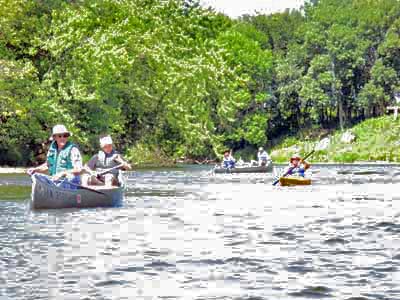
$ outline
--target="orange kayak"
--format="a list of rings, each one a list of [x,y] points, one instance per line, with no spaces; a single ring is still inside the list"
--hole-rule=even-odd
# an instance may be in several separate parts
[[[302,185],[311,185],[311,179],[307,178],[299,177],[281,177],[279,180],[281,186],[285,186]]]

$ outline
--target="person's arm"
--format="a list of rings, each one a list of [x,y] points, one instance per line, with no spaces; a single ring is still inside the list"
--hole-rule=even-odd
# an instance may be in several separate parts
[[[75,147],[71,149],[71,154],[70,152],[73,168],[70,172],[69,170],[69,172],[76,176],[81,174],[83,169],[82,157],[78,148]]]
[[[89,161],[85,164],[84,169],[90,172],[95,171],[96,167],[96,164],[98,160],[98,154],[96,154],[92,156]]]
[[[48,165],[46,161],[44,164],[43,162],[43,164],[33,168],[29,168],[27,171],[27,174],[31,176],[32,175],[35,173],[46,173],[48,170]]]
[[[306,170],[310,168],[311,166],[311,164],[307,163],[307,162],[303,160],[300,162],[302,162],[304,170]]]
[[[120,164],[124,165],[121,168],[124,170],[131,170],[132,168],[131,164],[130,164],[126,161],[124,160],[120,154],[118,154],[114,160]]]

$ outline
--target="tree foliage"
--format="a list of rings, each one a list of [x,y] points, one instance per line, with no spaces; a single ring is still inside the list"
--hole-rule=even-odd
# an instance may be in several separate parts
[[[98,134],[111,133],[118,146],[136,157],[134,149],[152,151],[166,157],[177,158],[182,156],[198,158],[219,155],[224,148],[255,148],[272,142],[274,138],[308,127],[343,127],[366,118],[383,114],[399,88],[400,58],[400,3],[395,0],[330,0],[308,1],[302,11],[288,11],[271,15],[244,16],[236,21],[200,6],[198,1],[120,0],[38,1],[0,0],[0,152],[0,163],[19,164],[32,163],[45,149],[51,127],[57,123],[66,123],[84,153],[96,151]]]

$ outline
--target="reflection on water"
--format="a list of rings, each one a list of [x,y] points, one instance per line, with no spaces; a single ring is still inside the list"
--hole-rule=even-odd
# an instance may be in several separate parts
[[[10,299],[319,299],[400,299],[400,194],[398,179],[390,169],[387,173],[362,175],[351,172],[339,174],[338,169],[320,168],[313,171],[314,185],[303,187],[271,187],[275,174],[211,175],[208,170],[194,169],[183,171],[176,170],[142,171],[129,174],[125,203],[121,208],[100,209],[29,211],[26,202],[0,201],[0,295]],[[8,179],[0,178],[0,191]]]

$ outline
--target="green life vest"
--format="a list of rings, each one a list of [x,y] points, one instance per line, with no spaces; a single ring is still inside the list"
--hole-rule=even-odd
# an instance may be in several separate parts
[[[68,141],[64,147],[59,151],[57,145],[56,141],[53,141],[49,149],[47,156],[47,161],[50,177],[60,172],[73,169],[73,166],[70,154],[73,147],[76,147],[76,145]]]

